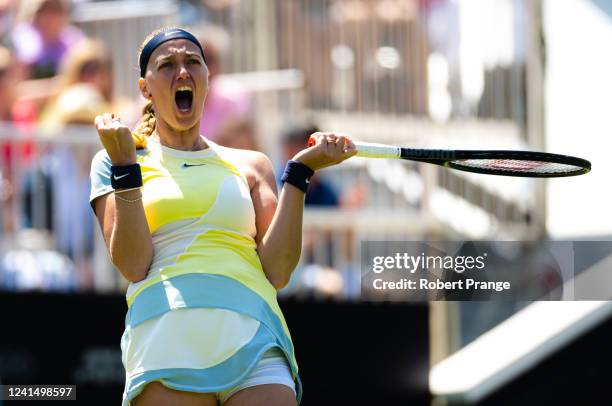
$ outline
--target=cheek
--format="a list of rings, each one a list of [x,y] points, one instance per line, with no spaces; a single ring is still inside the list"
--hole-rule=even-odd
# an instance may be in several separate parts
[[[149,93],[159,101],[159,99],[168,97],[170,90],[170,82],[165,78],[163,73],[158,73],[149,81],[148,86]]]
[[[202,76],[194,77],[196,80],[197,87],[200,89],[199,94],[200,98],[203,99],[205,98],[208,92],[209,88],[209,84],[207,78],[207,76],[203,75]]]
[[[195,76],[197,85],[202,89],[207,90],[208,88],[208,81],[206,76],[202,74],[197,75],[199,76]]]

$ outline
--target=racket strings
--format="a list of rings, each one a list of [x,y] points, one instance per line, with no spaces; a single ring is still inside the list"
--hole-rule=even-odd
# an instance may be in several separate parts
[[[546,174],[558,174],[580,172],[585,168],[579,166],[567,164],[534,160],[497,159],[468,159],[466,160],[456,160],[452,161],[452,167],[458,167],[505,172],[516,172]]]

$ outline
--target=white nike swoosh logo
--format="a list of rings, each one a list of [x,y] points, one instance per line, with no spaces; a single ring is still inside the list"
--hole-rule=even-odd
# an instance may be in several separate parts
[[[307,179],[304,181],[308,184],[311,182],[309,181],[311,180]]]
[[[179,33],[179,31],[169,31],[171,32],[167,32],[163,35],[167,36],[177,33]]]
[[[114,180],[118,180],[129,175],[129,173],[127,173],[120,176],[119,176],[114,175],[113,178],[114,176]]]

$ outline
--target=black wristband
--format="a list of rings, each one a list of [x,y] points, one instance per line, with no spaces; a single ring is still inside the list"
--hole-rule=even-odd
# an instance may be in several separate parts
[[[300,162],[291,160],[287,162],[287,164],[283,175],[280,181],[288,183],[296,187],[306,193],[310,182],[310,178],[314,175],[314,171],[306,165]]]
[[[141,187],[143,185],[141,172],[140,165],[136,163],[131,165],[121,166],[111,166],[111,186],[115,189],[124,189]]]

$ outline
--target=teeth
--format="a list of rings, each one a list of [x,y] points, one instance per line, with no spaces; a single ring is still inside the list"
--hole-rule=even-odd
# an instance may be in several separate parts
[[[177,89],[179,91],[188,91],[192,92],[192,88],[189,86],[182,86]]]

